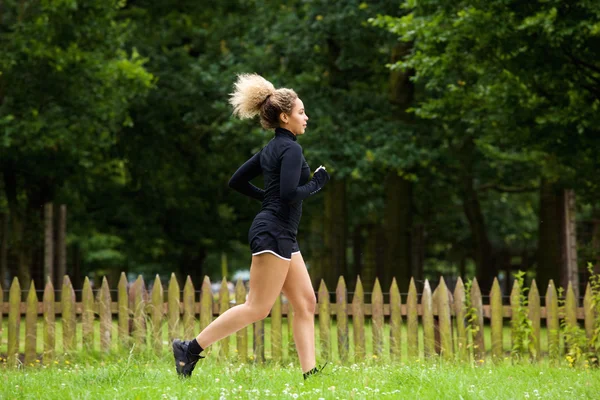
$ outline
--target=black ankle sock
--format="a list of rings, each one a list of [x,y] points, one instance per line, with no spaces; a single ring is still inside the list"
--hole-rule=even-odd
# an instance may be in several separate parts
[[[189,343],[188,352],[189,354],[197,356],[198,355],[203,351],[203,349],[198,343],[196,339],[194,339]]]
[[[319,372],[319,371],[316,367],[311,370],[303,374],[305,380],[306,379],[311,375],[313,375]]]

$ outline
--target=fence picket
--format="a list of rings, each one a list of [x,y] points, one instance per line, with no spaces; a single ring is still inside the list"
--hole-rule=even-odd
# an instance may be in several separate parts
[[[65,274],[63,281],[61,295],[62,315],[61,317],[63,329],[63,348],[66,353],[72,352],[76,349],[75,336],[76,329],[75,300],[75,293],[69,277]]]
[[[25,347],[24,363],[27,365],[31,364],[35,361],[36,357],[37,331],[37,306],[38,300],[33,279],[32,278],[29,291],[27,298],[26,316]]]
[[[43,328],[44,326],[43,339],[43,355],[42,360],[45,365],[51,365],[55,355],[55,347],[56,343],[55,330],[55,295],[52,280],[48,278],[43,295],[43,315],[44,321]]]
[[[520,286],[519,281],[515,279],[513,283],[513,286],[510,297],[511,311],[511,345],[514,349],[515,343],[515,338],[517,338],[518,332],[518,316],[521,300],[520,301],[521,290]]]
[[[118,334],[120,346],[127,348],[130,340],[129,331],[129,309],[128,286],[128,282],[125,273],[121,273],[118,285]]]
[[[20,311],[21,293],[20,285],[17,276],[13,280],[9,290],[9,305],[7,343],[7,362],[8,366],[16,366],[18,362],[20,331],[20,323],[21,315]]]
[[[540,301],[539,291],[536,283],[535,278],[532,282],[530,290],[528,296],[528,316],[532,323],[531,339],[533,342],[533,349],[536,351],[532,351],[532,356],[534,359],[538,359],[541,353],[541,331],[540,322],[541,318]]]
[[[485,355],[484,326],[483,319],[483,307],[481,291],[476,278],[474,278],[472,282],[471,291],[471,308],[475,315],[472,323],[473,341],[474,355],[478,361],[483,359]]]
[[[192,281],[190,276],[188,275],[184,286],[183,293],[183,321],[184,337],[186,341],[197,335],[195,324],[196,324],[195,317],[194,302],[195,304],[195,289]]]
[[[466,361],[469,359],[467,348],[467,335],[466,324],[465,293],[464,285],[462,279],[459,277],[456,284],[454,294],[454,308],[456,324],[457,345],[458,355],[461,360]]]
[[[594,334],[595,324],[594,305],[592,297],[591,287],[589,281],[586,286],[586,289],[583,301],[584,313],[584,320],[585,326],[586,336],[588,340],[592,340]]]
[[[490,294],[491,331],[492,349],[492,357],[498,360],[502,359],[503,355],[503,320],[502,297],[498,280],[495,278],[493,282]]]
[[[241,361],[245,363],[248,357],[248,328],[246,327],[238,331],[236,335],[236,342],[237,352]],[[241,279],[238,280],[236,284],[235,291],[236,306],[240,305],[245,303],[246,297],[246,289]]]
[[[104,276],[102,282],[98,296],[98,310],[100,321],[100,342],[102,351],[107,352],[110,350],[112,338],[112,323],[111,302],[111,298],[109,286],[107,279]]]
[[[294,338],[293,334],[294,314],[292,304],[288,302],[287,318],[288,324],[288,358],[296,360],[297,358],[297,352]]]
[[[364,293],[360,276],[357,277],[354,295],[352,302],[352,318],[354,338],[354,349],[355,361],[362,361],[365,357],[365,343],[364,320],[364,312],[363,307],[364,297]]]
[[[449,360],[453,358],[452,322],[451,318],[450,301],[450,295],[444,280],[441,276],[438,288],[438,299],[437,297],[438,309],[439,327],[440,337],[441,355],[445,358]]]
[[[378,279],[376,277],[372,294],[372,328],[373,350],[373,356],[381,358],[383,351],[384,344],[383,335],[384,330],[383,295],[381,287]]]
[[[253,324],[253,341],[254,361],[260,363],[264,362],[264,320],[259,320]]]
[[[560,343],[558,301],[557,292],[553,280],[550,280],[546,292],[545,303],[547,314],[546,321],[548,340],[548,352],[551,359],[555,359],[558,358],[560,351],[559,347]]]
[[[282,304],[281,300],[281,296],[277,296],[277,297],[271,311],[271,356],[273,361],[277,363],[282,361],[282,312],[281,308]]]
[[[147,294],[144,282],[140,274],[132,286],[133,292],[133,305],[132,309],[133,313],[133,338],[135,339],[136,349],[141,350],[145,348],[146,340],[146,312]]]
[[[407,301],[407,334],[408,356],[412,360],[419,358],[418,335],[419,324],[418,321],[418,303],[416,286],[413,278],[410,279]]]
[[[336,317],[337,329],[338,351],[341,362],[345,362],[348,360],[349,348],[349,333],[348,326],[347,303],[347,290],[345,281],[342,275],[340,276],[336,290]]]
[[[227,278],[223,278],[221,284],[219,292],[219,314],[221,315],[226,312],[229,308],[229,294],[228,283],[226,279]],[[220,341],[220,356],[226,359],[229,355],[229,338]]]
[[[87,350],[92,350],[94,347],[94,304],[93,295],[89,279],[85,277],[82,293],[82,347]]]
[[[201,302],[200,325],[200,331],[201,331],[212,322],[213,299],[212,294],[211,283],[209,277],[205,276],[202,284],[201,291]]]
[[[152,302],[151,313],[153,346],[154,350],[157,355],[162,353],[163,327],[163,319],[164,313],[163,309],[164,299],[164,294],[162,284],[159,275],[157,274],[154,281],[151,296]]]
[[[324,280],[321,280],[320,286],[318,290],[319,323],[320,335],[320,342],[321,358],[326,360],[329,359],[331,350],[330,335],[330,308],[329,293]]]
[[[390,353],[392,360],[401,360],[401,337],[402,323],[401,302],[401,298],[398,286],[395,278],[393,278],[390,290]]]
[[[435,342],[434,323],[432,299],[432,294],[430,285],[428,280],[426,278],[421,300],[422,312],[423,337],[424,345],[424,353],[425,357],[431,356],[435,354]]]
[[[569,282],[566,293],[565,304],[565,321],[568,328],[573,329],[577,328],[577,319],[576,314],[577,302],[571,282]]]
[[[175,339],[181,337],[180,312],[180,287],[178,282],[174,273],[172,273],[170,279],[168,287],[168,332],[169,342],[171,342]]]

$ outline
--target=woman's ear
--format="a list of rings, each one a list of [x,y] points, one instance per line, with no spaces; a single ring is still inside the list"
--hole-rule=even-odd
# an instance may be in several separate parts
[[[280,120],[284,123],[288,123],[289,119],[288,115],[286,113],[282,112],[281,114],[280,112]]]

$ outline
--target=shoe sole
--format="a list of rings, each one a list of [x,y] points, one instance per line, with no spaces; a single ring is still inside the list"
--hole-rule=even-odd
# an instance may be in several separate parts
[[[183,376],[184,376],[183,372],[182,371],[183,367],[186,365],[185,361],[181,361],[184,359],[185,354],[183,350],[181,349],[180,344],[182,343],[180,339],[175,339],[172,343],[173,355],[174,355],[176,370],[178,375]]]

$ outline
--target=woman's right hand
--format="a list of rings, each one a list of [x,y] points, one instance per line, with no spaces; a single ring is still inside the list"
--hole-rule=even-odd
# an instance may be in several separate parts
[[[323,186],[329,181],[330,177],[326,170],[326,167],[325,167],[321,165],[314,171],[314,176],[319,176],[322,183],[321,182],[321,187]]]

